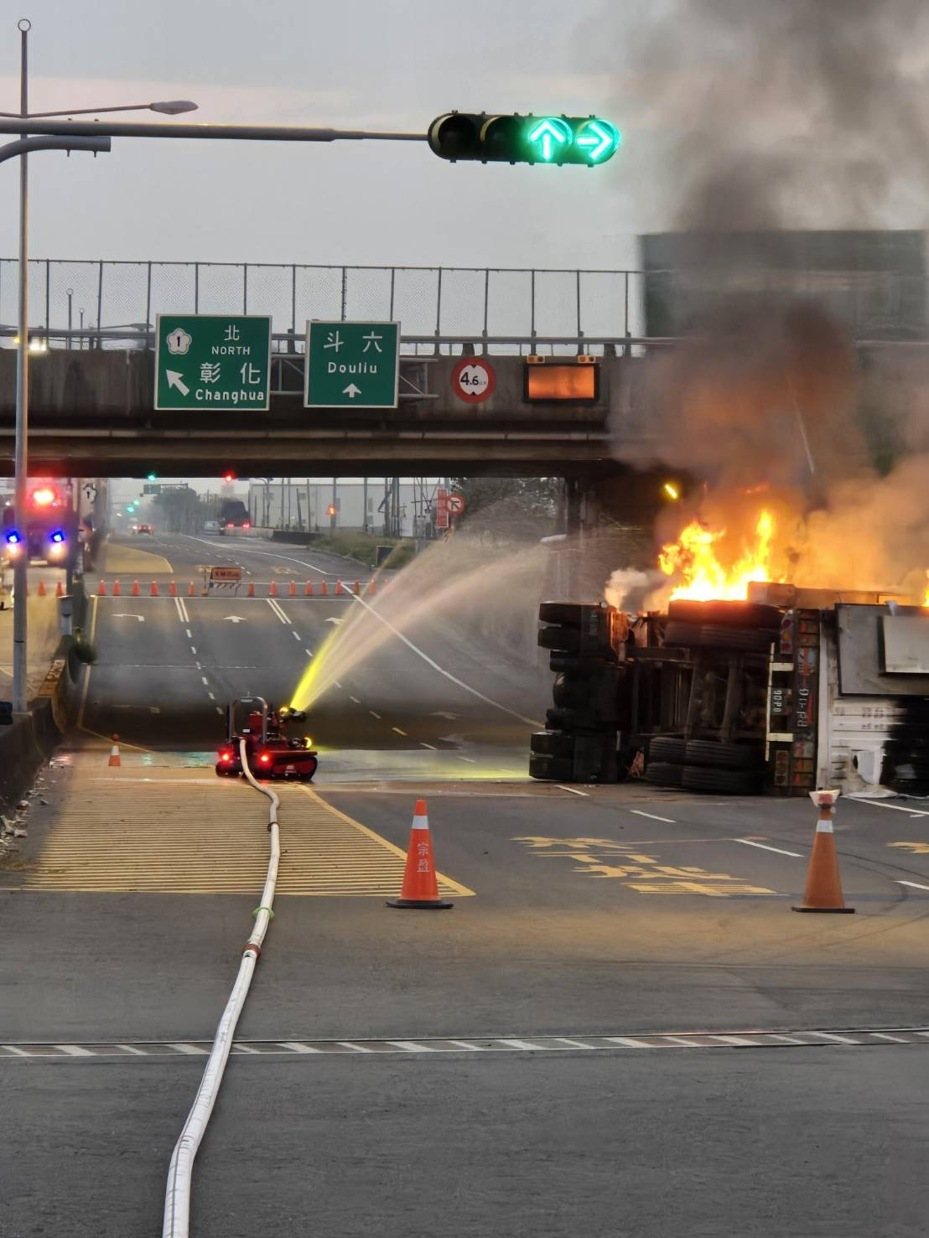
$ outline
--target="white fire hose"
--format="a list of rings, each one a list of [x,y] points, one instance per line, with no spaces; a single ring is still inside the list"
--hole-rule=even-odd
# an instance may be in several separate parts
[[[271,919],[280,855],[278,816],[279,798],[274,792],[260,785],[254,777],[248,765],[245,741],[240,739],[240,758],[243,772],[251,785],[271,801],[268,827],[271,837],[271,850],[266,878],[260,904],[255,913],[255,924],[244,948],[238,975],[217,1028],[212,1047],[196,1096],[172,1155],[166,1187],[163,1238],[188,1238],[193,1164],[216,1101],[238,1021],[244,1006],[264,938]]]

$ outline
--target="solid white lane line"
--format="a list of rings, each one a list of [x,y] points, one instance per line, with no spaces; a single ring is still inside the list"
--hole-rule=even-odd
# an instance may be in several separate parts
[[[908,887],[926,891],[929,891],[929,885],[926,885],[914,882],[902,880],[897,880],[896,883]]]
[[[773,847],[747,839],[741,838],[735,838],[735,842],[794,858],[804,858],[801,854]]]
[[[630,812],[636,815],[659,821],[664,823],[675,824],[676,821],[649,813],[642,810],[638,810],[630,809]]]
[[[589,793],[575,788],[559,784],[558,789],[583,797],[588,797]]]
[[[867,799],[859,799],[853,795],[846,797],[860,804],[872,805],[880,808],[907,813],[909,816],[918,817],[929,816],[929,811],[918,810],[911,807],[906,807],[887,803],[883,801]]]

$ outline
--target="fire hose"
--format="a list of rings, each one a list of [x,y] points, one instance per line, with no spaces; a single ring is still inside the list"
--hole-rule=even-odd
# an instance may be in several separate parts
[[[274,792],[260,785],[249,768],[245,740],[240,738],[240,756],[243,773],[251,785],[270,800],[268,830],[271,836],[268,868],[259,906],[256,910],[254,927],[244,947],[238,975],[218,1025],[197,1094],[172,1154],[166,1186],[163,1238],[188,1238],[193,1164],[217,1098],[239,1018],[242,1012],[267,929],[270,923],[280,856],[278,816],[279,798]]]

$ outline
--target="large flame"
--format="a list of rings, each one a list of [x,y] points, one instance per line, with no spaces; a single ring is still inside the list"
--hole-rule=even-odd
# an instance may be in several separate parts
[[[668,576],[680,580],[671,593],[671,598],[688,598],[698,600],[730,599],[735,600],[747,599],[749,582],[771,580],[771,547],[775,529],[775,520],[771,510],[763,509],[759,515],[752,538],[746,539],[724,558],[734,560],[728,563],[721,560],[719,552],[730,547],[733,540],[725,528],[715,529],[696,519],[684,528],[677,541],[663,546],[659,556],[659,568]]]

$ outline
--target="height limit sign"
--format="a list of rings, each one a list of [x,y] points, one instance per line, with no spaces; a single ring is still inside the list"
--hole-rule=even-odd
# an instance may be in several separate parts
[[[398,397],[400,323],[395,322],[312,321],[307,324],[305,406],[337,408],[396,408]]]

